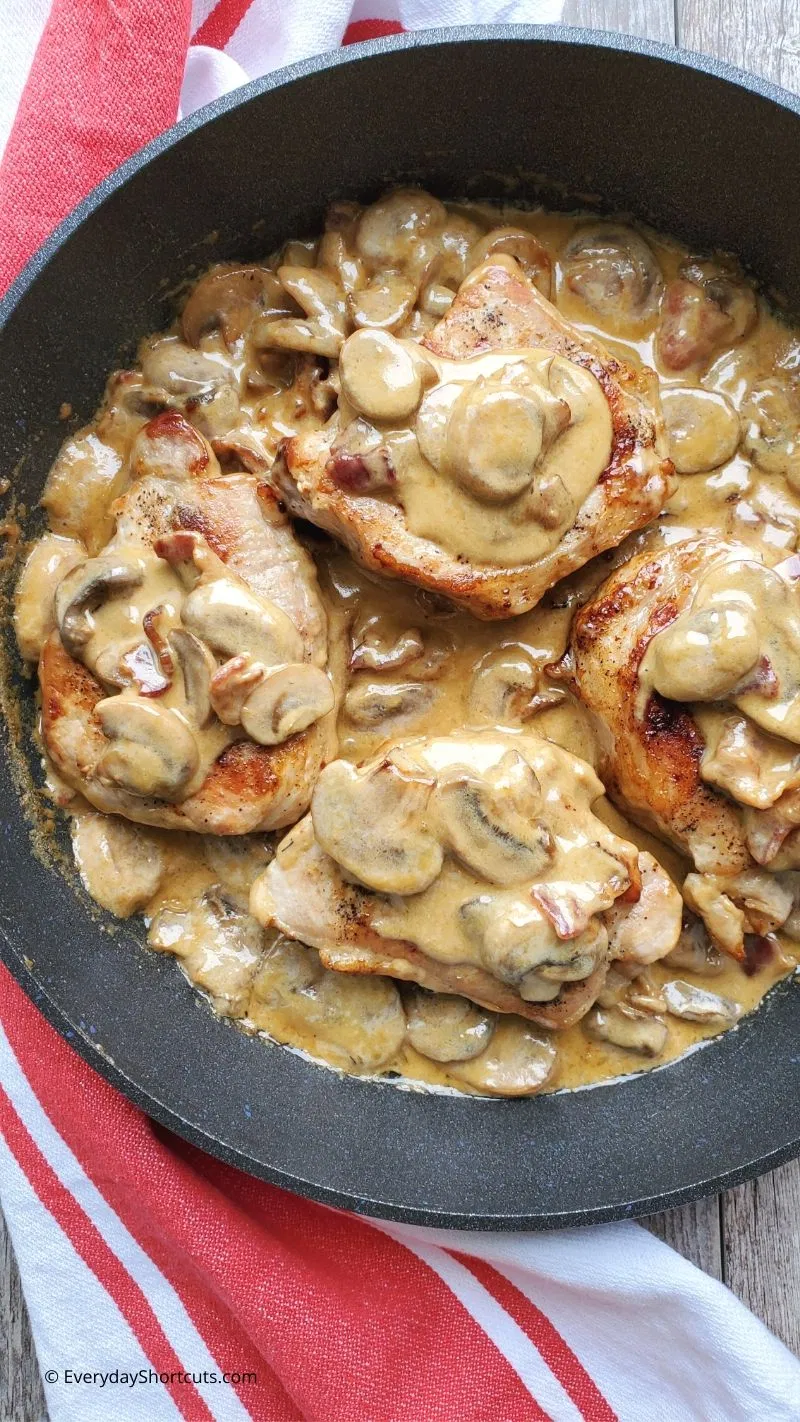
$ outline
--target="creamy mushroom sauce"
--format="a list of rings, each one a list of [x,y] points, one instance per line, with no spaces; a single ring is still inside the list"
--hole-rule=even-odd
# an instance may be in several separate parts
[[[800,340],[726,260],[704,261],[646,229],[590,217],[476,205],[442,205],[425,198],[438,214],[440,240],[434,251],[412,224],[392,230],[378,204],[361,221],[360,256],[349,243],[358,209],[339,203],[319,241],[290,242],[260,269],[219,268],[193,288],[180,326],[142,342],[139,371],[112,376],[104,405],[90,425],[68,437],[51,473],[43,500],[53,532],[33,548],[17,597],[17,633],[24,656],[33,661],[52,624],[50,592],[86,555],[97,555],[115,531],[110,504],[125,488],[135,436],[155,411],[178,406],[212,443],[224,471],[245,469],[264,477],[283,437],[322,427],[341,392],[335,361],[346,329],[393,332],[408,355],[409,379],[428,391],[419,437],[428,465],[401,432],[393,436],[409,495],[407,514],[418,530],[483,555],[498,532],[492,498],[443,501],[427,470],[443,458],[436,404],[462,402],[464,449],[481,439],[457,363],[415,358],[415,344],[444,312],[470,266],[490,254],[512,257],[575,326],[630,363],[656,369],[679,487],[648,538],[669,543],[703,531],[747,545],[767,569],[794,553],[800,530]],[[276,837],[221,838],[154,830],[98,813],[51,774],[53,796],[71,816],[75,858],[84,883],[97,902],[119,916],[143,913],[153,949],[172,953],[218,1012],[340,1069],[470,1092],[517,1095],[543,1085],[518,1069],[530,1024],[450,998],[432,1035],[424,996],[382,977],[349,976],[323,969],[314,950],[261,930],[248,912],[250,886],[273,857]],[[564,653],[573,612],[607,574],[641,545],[641,534],[554,588],[537,609],[508,622],[482,623],[424,591],[380,580],[357,567],[343,550],[314,534],[309,537],[330,619],[331,667],[340,674],[339,756],[356,763],[374,756],[385,741],[477,728],[527,728],[598,767],[600,749],[587,711],[543,670]],[[708,947],[694,925],[670,958],[624,976],[613,967],[591,1021],[551,1035],[558,1063],[545,1088],[581,1086],[672,1060],[755,1006],[769,986],[795,966],[796,948],[786,935],[755,941],[745,967]],[[561,514],[538,531],[545,544],[555,542],[607,457],[608,421],[588,373],[524,352],[472,361],[487,393],[497,395],[512,423],[539,418],[544,454],[560,467],[571,450],[579,455],[579,483]],[[651,853],[679,885],[689,868],[674,851],[632,825],[602,797],[593,809],[616,834]],[[342,405],[355,419],[365,404],[356,341],[342,376]],[[614,1015],[620,1001],[662,1026],[631,1047]],[[546,419],[569,385],[573,422],[560,452]],[[797,645],[779,616],[771,630],[795,694]],[[163,602],[184,597],[170,569],[147,569]],[[743,580],[757,616],[771,605],[762,571]],[[697,586],[697,609],[713,602],[718,578],[739,578],[727,565]],[[116,604],[103,634],[124,639],[125,615]],[[520,463],[510,446],[502,468],[513,484]],[[440,1060],[451,1038],[460,1042],[460,1062]],[[713,759],[713,706],[704,725]]]

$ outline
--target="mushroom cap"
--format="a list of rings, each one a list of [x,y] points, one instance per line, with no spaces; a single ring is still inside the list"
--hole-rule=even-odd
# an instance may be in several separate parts
[[[474,268],[489,258],[502,254],[512,258],[519,264],[528,279],[549,299],[551,294],[552,278],[552,264],[547,250],[534,234],[526,229],[508,226],[493,229],[475,243],[469,254],[469,267]]]
[[[503,1096],[523,1096],[532,1095],[541,1090],[551,1078],[556,1064],[556,1047],[548,1036],[536,1032],[519,1018],[508,1016],[498,1021],[488,1047],[472,1060],[454,1065],[451,1070],[451,1075],[468,1085],[492,1095]]]
[[[494,1017],[463,997],[441,993],[432,993],[419,988],[409,988],[405,995],[408,1040],[417,1051],[431,1060],[439,1062],[467,1061],[481,1053],[488,1046],[496,1021]]]
[[[244,582],[224,575],[207,582],[201,582],[187,597],[182,610],[182,620],[185,626],[219,653],[229,658],[246,651],[253,659],[271,665],[301,661],[303,656],[302,637],[288,615],[276,604],[252,592]]]
[[[518,752],[509,750],[497,765],[481,776],[466,767],[455,765],[448,768],[439,778],[434,796],[437,820],[444,843],[472,873],[498,884],[507,885],[533,878],[546,866],[552,854],[552,842],[548,829],[536,819],[542,809],[541,787],[532,768]]]
[[[393,331],[405,321],[413,308],[417,293],[416,285],[400,274],[390,271],[374,278],[365,286],[351,293],[348,298],[347,305],[348,315],[357,329],[363,327]]]
[[[503,726],[520,726],[538,710],[564,700],[567,693],[562,687],[542,688],[543,675],[541,663],[523,643],[510,643],[493,648],[482,657],[474,671],[467,704],[470,723],[478,725]]]
[[[268,670],[244,701],[241,712],[241,724],[249,737],[260,745],[277,745],[303,730],[333,710],[335,699],[332,683],[324,671],[307,663],[294,662]]]
[[[55,593],[62,580],[73,568],[85,561],[85,548],[76,540],[56,534],[47,534],[34,544],[25,561],[14,595],[14,629],[20,653],[25,661],[37,662],[43,647],[55,626]]]
[[[562,255],[562,266],[567,286],[593,310],[607,321],[622,324],[650,319],[655,315],[663,284],[660,268],[654,253],[643,237],[631,228],[609,223],[599,223],[579,228],[567,244]]]
[[[343,394],[350,404],[368,420],[380,423],[394,423],[411,417],[422,399],[424,370],[428,364],[422,354],[411,349],[386,331],[364,327],[350,335],[342,346],[339,370]]]
[[[373,269],[390,268],[403,268],[412,258],[421,238],[432,229],[445,223],[447,216],[446,208],[434,197],[419,189],[397,189],[365,209],[359,220],[356,233],[356,245],[358,253]]]
[[[401,769],[388,760],[364,774],[357,772],[351,764],[337,759],[322,770],[312,798],[311,813],[315,834],[321,848],[360,883],[381,893],[408,895],[427,889],[441,871],[443,855],[438,839],[427,824],[427,809],[433,781]]]
[[[651,675],[654,687],[667,699],[685,702],[717,700],[729,693],[756,664],[760,654],[761,638],[756,618],[742,605],[731,604],[701,609],[682,618],[654,638]]]
[[[738,413],[723,395],[696,387],[668,387],[662,391],[661,401],[669,443],[669,453],[678,474],[692,474],[716,468],[732,458],[739,444],[741,429]]]
[[[744,428],[744,450],[762,470],[768,473],[784,474],[791,488],[800,489],[800,398],[794,384],[787,380],[773,378],[768,381],[758,382],[751,387],[742,406],[742,421]]]
[[[173,394],[196,397],[224,384],[232,385],[236,379],[229,367],[176,337],[168,336],[146,342],[140,349],[142,373],[145,383]]]
[[[673,1016],[710,1025],[728,1026],[735,1022],[741,1014],[742,1009],[739,1003],[691,983],[680,979],[669,981],[663,985],[662,994],[667,1006],[667,1011]]]
[[[97,702],[95,713],[103,732],[113,742],[97,762],[96,773],[98,780],[118,785],[133,794],[155,798],[177,799],[186,788],[198,768],[199,760],[198,746],[188,726],[180,716],[172,710],[123,694]]]
[[[349,975],[324,968],[315,950],[280,936],[267,949],[254,982],[249,1014],[258,1026],[277,1039],[304,1043],[316,1056],[322,1055],[341,1069],[368,1072],[377,1071],[394,1061],[402,1047],[406,1032],[406,1022],[398,989],[390,979],[375,976]]]
[[[531,483],[534,467],[543,451],[544,423],[540,402],[530,394],[513,388],[493,387],[489,381],[480,378],[462,392],[451,413],[444,444],[442,464],[444,470],[464,486],[474,497],[489,503],[505,503],[518,496]]]
[[[232,347],[257,317],[272,317],[292,310],[293,306],[276,274],[266,267],[226,264],[212,267],[192,288],[181,315],[181,325],[184,336],[190,346],[197,346],[202,336],[211,330],[219,329],[227,346]]]
[[[393,682],[384,680],[375,682],[359,678],[348,690],[344,700],[344,711],[349,718],[356,726],[381,728],[387,721],[401,717],[405,719],[418,716],[429,709],[436,695],[435,689],[417,681]]]
[[[144,575],[141,560],[127,558],[121,553],[113,552],[82,561],[68,572],[59,584],[55,594],[55,617],[63,645],[70,655],[79,658],[92,636],[94,629],[92,614],[109,597],[129,592],[141,585]]]

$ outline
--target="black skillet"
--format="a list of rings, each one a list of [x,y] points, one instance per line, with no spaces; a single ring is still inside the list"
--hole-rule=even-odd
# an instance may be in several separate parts
[[[56,418],[63,400],[84,420],[95,408],[108,372],[172,312],[164,293],[214,258],[262,256],[287,235],[316,230],[333,195],[375,196],[388,181],[417,179],[443,195],[535,197],[542,189],[549,203],[569,205],[570,195],[600,195],[609,207],[630,210],[700,247],[733,249],[800,313],[800,101],[764,82],[666,47],[575,30],[505,27],[422,34],[366,44],[295,66],[223,99],[158,139],[100,186],[36,255],[0,309],[0,467],[20,501],[34,505],[65,429]],[[142,950],[139,930],[127,924],[109,936],[80,892],[34,855],[9,751],[0,768],[2,834],[0,949],[5,962],[45,1014],[88,1061],[150,1115],[196,1144],[251,1173],[329,1203],[392,1218],[442,1225],[503,1228],[571,1225],[649,1212],[740,1181],[800,1153],[800,988],[782,984],[741,1027],[673,1065],[612,1086],[518,1101],[471,1100],[406,1092],[337,1075],[276,1047],[249,1039],[211,1015],[170,961]],[[19,741],[38,775],[24,732]]]

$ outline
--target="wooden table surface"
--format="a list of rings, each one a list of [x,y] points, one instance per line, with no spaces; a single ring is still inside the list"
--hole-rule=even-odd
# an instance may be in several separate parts
[[[794,1352],[800,1355],[800,1162],[794,1162],[756,1181],[720,1195],[644,1220],[650,1229],[709,1274],[724,1281]],[[790,0],[565,0],[564,23],[644,36],[711,54],[771,79],[791,89],[800,90],[800,4]],[[46,1422],[47,1413],[14,1258],[0,1214],[0,1422]]]

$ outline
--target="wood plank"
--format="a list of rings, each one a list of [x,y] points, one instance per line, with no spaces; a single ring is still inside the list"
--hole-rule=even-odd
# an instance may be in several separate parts
[[[711,3],[707,0],[676,0],[678,43],[684,47],[707,53],[766,77],[794,91],[800,91],[800,7],[785,0],[727,0]]]
[[[719,1198],[715,1196],[641,1220],[646,1227],[707,1273],[718,1279],[723,1278],[722,1236]],[[563,17],[566,23],[626,33],[667,42],[675,41],[675,12],[673,0],[567,0]]]
[[[727,1193],[722,1198],[722,1216],[726,1271],[725,1280],[734,1293],[794,1352],[800,1356],[800,1162],[796,1161]]]
[[[8,1232],[0,1211],[0,1346],[0,1422],[47,1422],[48,1415],[26,1308]]]
[[[600,29],[673,43],[675,36],[674,0],[566,0],[563,15],[563,22],[568,25]]]
[[[720,1207],[720,1197],[715,1195],[654,1216],[643,1218],[640,1222],[687,1259],[708,1274],[720,1280],[724,1277]]]
[[[732,1290],[793,1350],[800,1354],[800,1162],[796,1162],[724,1195],[721,1204],[725,1278]],[[780,0],[730,0],[710,5],[707,0],[676,0],[678,42],[683,46],[712,54],[800,92],[800,8]]]

